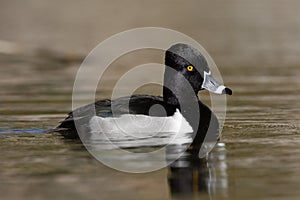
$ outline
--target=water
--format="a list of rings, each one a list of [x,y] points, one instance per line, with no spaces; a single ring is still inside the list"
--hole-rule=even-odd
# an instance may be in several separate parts
[[[123,10],[124,6],[121,2],[101,7],[101,12],[97,10],[97,6],[82,6],[80,2],[68,4],[69,12],[58,2],[43,4],[6,1],[1,8],[1,38],[30,46],[10,46],[8,50],[0,43],[0,165],[0,187],[1,199],[149,199],[274,199],[297,200],[300,196],[300,114],[299,43],[299,2],[290,0],[283,5],[281,1],[268,1],[260,2],[232,1],[226,4],[217,1],[213,3],[203,2],[200,6],[196,2],[172,4],[165,3],[160,6],[156,4],[144,2],[151,12],[151,18],[137,3],[119,14],[124,20],[116,20],[116,25],[103,19],[108,16],[113,16],[110,8]],[[222,142],[205,161],[186,155],[169,167],[151,173],[139,174],[123,173],[107,167],[92,157],[79,142],[63,139],[60,135],[44,133],[44,131],[57,125],[71,109],[71,100],[72,88],[76,72],[83,58],[90,49],[108,36],[128,28],[153,25],[173,28],[190,35],[201,42],[208,50],[217,63],[222,74],[224,82],[233,90],[233,96],[228,97],[228,106],[226,120],[222,135]],[[110,89],[116,78],[130,67],[145,62],[162,62],[162,56],[155,52],[146,51],[131,56],[114,64],[115,68],[107,72],[103,89],[96,94],[98,98],[110,97]],[[149,93],[160,93],[159,87],[143,87],[139,91]],[[173,15],[182,11],[184,6],[189,11],[187,15]],[[205,91],[201,96],[208,103],[208,95]],[[21,16],[10,14],[17,9]],[[107,157],[117,156],[112,152],[108,152]],[[131,161],[126,156],[124,160]]]
[[[13,60],[9,57],[3,57],[7,60],[2,62],[7,68],[1,68],[1,88],[7,88],[1,91],[0,154],[1,158],[0,167],[0,188],[3,199],[100,199],[116,198],[129,199],[146,199],[195,198],[208,199],[212,198],[223,199],[298,199],[299,195],[300,158],[299,111],[299,70],[295,67],[262,69],[258,67],[252,67],[250,72],[242,68],[226,68],[223,72],[223,77],[227,85],[231,86],[234,92],[233,96],[228,97],[228,111],[222,139],[226,146],[218,146],[207,162],[202,160],[195,161],[183,160],[184,165],[179,168],[175,164],[170,168],[164,168],[158,171],[144,174],[134,174],[122,173],[107,167],[100,163],[91,156],[80,143],[70,140],[65,140],[59,135],[47,134],[41,132],[57,125],[58,121],[64,118],[69,110],[71,102],[70,98],[72,86],[70,83],[77,68],[73,64],[68,65],[62,64],[56,60],[46,61],[50,67],[46,69],[42,66],[35,64],[37,57],[30,60],[19,59]],[[192,178],[195,176],[203,178]]]

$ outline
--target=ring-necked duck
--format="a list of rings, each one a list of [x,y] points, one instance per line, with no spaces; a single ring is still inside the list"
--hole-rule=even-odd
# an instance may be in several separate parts
[[[67,138],[78,138],[78,130],[81,133],[103,131],[112,132],[120,129],[112,126],[117,118],[125,123],[119,123],[119,126],[127,126],[126,130],[139,132],[144,130],[130,130],[130,124],[128,118],[130,115],[134,115],[136,120],[140,119],[143,120],[148,117],[152,117],[152,121],[156,126],[160,126],[159,122],[163,119],[170,119],[171,123],[164,123],[164,127],[159,127],[161,131],[167,132],[168,126],[176,126],[176,119],[184,119],[180,126],[189,126],[186,131],[194,131],[194,139],[190,147],[192,148],[199,149],[209,128],[210,124],[214,124],[213,131],[217,138],[219,134],[218,125],[218,120],[211,110],[200,101],[197,96],[198,91],[205,89],[217,94],[232,94],[231,90],[220,84],[213,78],[209,69],[207,62],[202,54],[194,48],[185,44],[175,44],[168,49],[165,54],[165,66],[163,96],[135,95],[128,97],[123,97],[113,100],[101,100],[96,102],[79,108],[69,113],[68,117],[60,123],[60,124],[55,130]],[[95,120],[95,116],[102,129],[98,131],[93,124]],[[195,108],[197,112],[198,117],[195,117]],[[190,107],[194,103],[196,107]],[[147,127],[145,131],[151,131]],[[77,127],[73,121],[76,121]]]

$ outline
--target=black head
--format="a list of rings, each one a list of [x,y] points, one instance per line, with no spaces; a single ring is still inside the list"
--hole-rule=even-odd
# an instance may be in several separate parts
[[[192,87],[195,93],[201,90],[206,89],[214,93],[221,94],[227,94],[231,95],[232,91],[224,86],[218,83],[212,76],[206,60],[202,54],[196,49],[186,44],[179,43],[172,46],[166,51],[165,58],[165,65],[167,66],[165,72],[165,82],[169,85],[180,83],[179,77],[184,77],[189,83]],[[176,76],[176,74],[172,73],[174,70],[178,73],[183,76]]]

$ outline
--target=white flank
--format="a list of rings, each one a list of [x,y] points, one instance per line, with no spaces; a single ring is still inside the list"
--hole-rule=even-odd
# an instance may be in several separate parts
[[[93,138],[99,138],[99,136],[104,134],[106,137],[106,139],[120,140],[124,139],[140,139],[160,137],[165,136],[167,140],[167,143],[178,144],[186,143],[192,141],[191,134],[186,134],[194,132],[190,125],[182,115],[178,109],[177,109],[173,116],[165,117],[156,117],[144,115],[138,115],[126,114],[116,118],[112,117],[107,117],[105,118],[96,116],[92,117],[89,123],[90,128]]]

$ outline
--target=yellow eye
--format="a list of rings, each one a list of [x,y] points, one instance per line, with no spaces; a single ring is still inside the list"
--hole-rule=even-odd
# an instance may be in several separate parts
[[[188,72],[189,71],[193,71],[194,69],[194,67],[190,65],[188,66],[187,67]]]

